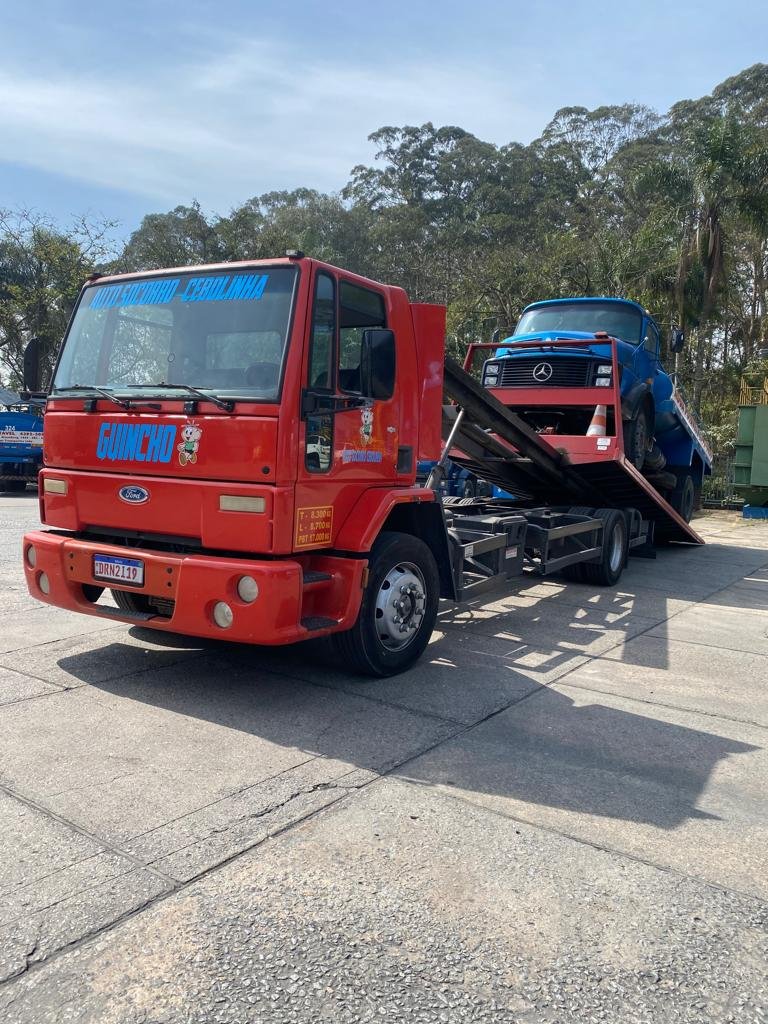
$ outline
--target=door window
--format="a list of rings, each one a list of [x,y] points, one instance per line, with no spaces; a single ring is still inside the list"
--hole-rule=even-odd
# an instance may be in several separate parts
[[[317,275],[313,307],[307,380],[310,390],[332,391],[334,384],[333,378],[336,318],[335,281],[329,275],[322,273]],[[311,472],[326,472],[331,468],[333,447],[333,415],[329,413],[309,415],[306,420],[305,447],[305,466]]]
[[[649,320],[646,324],[646,331],[644,343],[644,346],[649,355],[655,356],[658,354],[659,338],[657,330]]]
[[[383,297],[377,292],[343,281],[340,286],[339,330],[339,388],[343,391],[360,393],[362,389],[361,370],[361,355],[363,331],[368,328],[386,327],[385,309]]]
[[[333,355],[336,326],[335,283],[331,277],[325,274],[319,274],[317,278],[313,311],[309,361],[308,384],[310,388],[328,390],[333,389]]]

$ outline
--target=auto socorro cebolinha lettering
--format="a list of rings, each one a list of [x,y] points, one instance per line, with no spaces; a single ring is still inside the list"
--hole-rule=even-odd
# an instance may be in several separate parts
[[[170,463],[173,454],[177,431],[176,425],[158,424],[128,424],[109,422],[103,422],[100,427],[97,445],[96,456],[99,460],[112,461],[131,461],[155,463]]]
[[[179,291],[182,284],[182,278],[150,280],[121,285],[104,285],[96,287],[89,303],[91,309],[106,309],[116,307],[163,305],[171,302],[177,296],[182,303],[194,302],[248,300],[257,300],[261,298],[268,284],[269,274],[224,274],[193,277],[184,280],[184,291]]]

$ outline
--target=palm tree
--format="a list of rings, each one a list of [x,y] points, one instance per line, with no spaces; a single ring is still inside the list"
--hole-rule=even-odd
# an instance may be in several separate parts
[[[654,192],[658,203],[672,215],[671,221],[676,227],[674,271],[668,278],[668,287],[679,324],[683,329],[692,328],[695,333],[693,404],[699,412],[704,381],[704,361],[707,334],[712,331],[731,250],[732,237],[737,227],[747,228],[764,239],[768,234],[768,146],[763,135],[731,113],[702,120],[686,131],[683,142],[668,160],[656,162],[641,173],[638,183],[640,192]]]

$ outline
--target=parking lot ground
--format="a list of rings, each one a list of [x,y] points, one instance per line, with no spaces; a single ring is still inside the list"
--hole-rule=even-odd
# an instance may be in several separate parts
[[[705,548],[661,548],[655,561],[632,561],[615,591],[525,577],[510,592],[443,610],[426,657],[395,680],[363,680],[317,662],[311,647],[256,649],[172,637],[41,606],[28,597],[19,565],[21,533],[38,522],[36,495],[0,497],[0,582],[3,594],[0,669],[0,1018],[19,1024],[179,1022],[542,1022],[765,1023],[768,993],[768,525],[722,512],[697,520]]]

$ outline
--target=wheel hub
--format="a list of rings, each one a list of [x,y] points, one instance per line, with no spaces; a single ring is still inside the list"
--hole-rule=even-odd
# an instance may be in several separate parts
[[[398,563],[383,579],[377,595],[375,612],[377,634],[382,645],[389,650],[400,650],[413,641],[423,621],[426,607],[426,590],[423,576],[419,568],[411,563]]]

